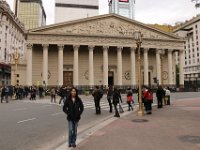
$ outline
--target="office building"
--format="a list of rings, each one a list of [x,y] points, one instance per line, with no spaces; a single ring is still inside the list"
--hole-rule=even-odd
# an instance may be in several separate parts
[[[84,18],[85,18],[98,15],[99,11],[99,0],[55,0],[55,23],[63,22],[73,20]]]
[[[185,86],[189,88],[195,88],[200,87],[200,15],[197,16],[179,26],[178,28],[174,30],[174,33],[184,38],[185,41],[184,45],[185,53],[185,63],[184,72]]]
[[[114,13],[128,18],[133,19],[135,18],[135,0],[111,0],[107,1],[109,2],[109,13]]]
[[[43,5],[42,0],[15,0],[14,7],[15,7],[14,10],[15,14],[16,14],[20,21],[24,23],[26,29],[30,29],[40,27],[46,25],[46,14]]]

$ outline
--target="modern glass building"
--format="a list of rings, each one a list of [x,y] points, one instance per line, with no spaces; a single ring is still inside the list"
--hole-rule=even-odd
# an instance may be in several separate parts
[[[42,2],[42,0],[15,0],[15,9],[14,9],[17,16],[20,20],[20,21],[24,23],[26,29],[30,29],[40,27],[46,25],[46,15]]]
[[[135,18],[135,0],[109,0],[109,13],[114,13],[128,18],[133,19]]]

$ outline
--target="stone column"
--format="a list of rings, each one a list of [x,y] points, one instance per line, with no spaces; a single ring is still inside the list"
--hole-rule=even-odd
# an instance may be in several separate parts
[[[42,75],[43,79],[43,83],[45,80],[45,84],[47,87],[48,83],[48,49],[49,45],[48,44],[44,44],[42,45],[43,47],[43,71]]]
[[[168,83],[169,85],[173,85],[173,76],[172,67],[173,69],[172,64],[172,51],[174,50],[169,49],[168,52]]]
[[[94,86],[94,63],[93,54],[94,46],[88,46],[89,52],[89,72],[88,70],[89,76],[89,86],[92,86],[90,87]]]
[[[158,83],[156,83],[160,85],[161,83],[161,63],[160,54],[160,50],[157,49],[156,52],[156,71],[157,79]]]
[[[144,49],[144,58],[143,56],[144,60],[144,85],[148,86],[149,84],[149,68],[148,55],[148,50],[150,49]]]
[[[103,85],[107,87],[108,85],[108,51],[109,47],[107,46],[103,46]]]
[[[58,45],[58,86],[62,86],[63,84],[63,55],[64,45]]]
[[[180,87],[184,87],[184,68],[183,70],[184,66],[184,50],[179,50],[179,55],[180,59],[179,57],[180,63],[180,64],[179,68],[180,66],[179,71],[180,85]]]
[[[117,47],[117,75],[118,79],[117,77],[118,81],[119,82],[117,82],[120,87],[122,84],[122,53],[123,47]]]
[[[131,66],[131,84],[132,86],[136,86],[136,68],[135,53],[135,48],[130,48],[131,56],[130,54]]]
[[[27,67],[26,72],[27,70],[26,75],[27,73],[26,77],[27,83],[26,82],[27,86],[32,86],[32,49],[33,45],[29,43],[28,45],[27,43],[27,50],[26,55]]]
[[[78,86],[79,84],[79,69],[78,71],[79,67],[78,63],[79,63],[78,59],[78,55],[79,45],[73,45],[74,51],[74,57],[73,72],[73,84],[74,86]]]

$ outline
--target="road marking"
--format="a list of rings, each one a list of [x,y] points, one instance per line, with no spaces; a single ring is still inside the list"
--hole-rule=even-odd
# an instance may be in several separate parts
[[[21,123],[34,120],[37,118],[32,118],[30,119],[24,120],[17,122],[18,124]]]
[[[27,108],[19,108],[17,109],[12,110],[15,111],[27,110]]]
[[[40,106],[43,107],[51,107],[53,105],[42,105],[44,106]]]
[[[64,112],[59,112],[57,113],[51,114],[52,116],[56,116],[62,114],[64,114]]]

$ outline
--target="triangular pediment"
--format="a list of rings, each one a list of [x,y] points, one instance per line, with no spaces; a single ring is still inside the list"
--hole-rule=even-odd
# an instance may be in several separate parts
[[[114,14],[106,14],[108,15],[104,15],[87,18],[73,21],[60,23],[47,26],[35,29],[29,30],[29,33],[51,34],[72,35],[84,35],[88,36],[119,37],[132,37],[134,32],[138,30],[142,32],[143,36],[143,38],[152,39],[167,39],[171,40],[175,39],[179,39],[180,38],[176,36],[163,31],[159,30],[137,21],[133,20]]]

